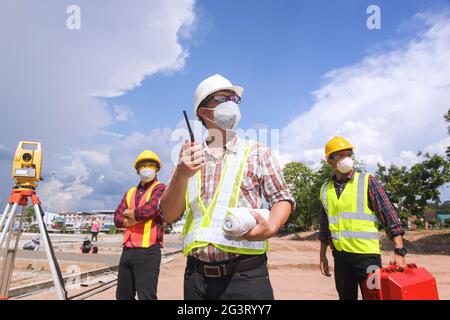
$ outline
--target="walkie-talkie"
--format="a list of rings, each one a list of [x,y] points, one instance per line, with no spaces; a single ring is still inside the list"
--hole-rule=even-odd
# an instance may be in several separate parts
[[[186,122],[187,128],[188,128],[192,144],[194,141],[194,136],[188,117],[187,113],[184,109],[183,111],[183,114]]]

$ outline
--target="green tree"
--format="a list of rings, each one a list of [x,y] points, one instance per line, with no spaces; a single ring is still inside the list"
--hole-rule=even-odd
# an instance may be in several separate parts
[[[409,169],[405,166],[400,167],[393,165],[387,168],[379,164],[376,174],[378,178],[384,185],[387,194],[391,201],[399,210],[402,218],[410,214],[414,214],[420,217],[423,215],[423,211],[426,207],[428,201],[432,202],[437,207],[440,203],[440,188],[450,181],[450,164],[444,157],[437,155],[423,154],[419,152],[417,156],[423,157],[423,161],[415,164]]]
[[[414,223],[417,227],[419,229],[423,229],[424,227],[424,222],[418,219],[414,221]]]
[[[296,201],[296,210],[291,215],[287,223],[286,223],[283,231],[308,230],[313,226],[318,226],[319,222],[319,214],[321,209],[320,192],[323,183],[330,180],[334,173],[333,169],[331,167],[326,161],[322,160],[321,163],[321,167],[315,172],[305,164],[300,162],[292,162],[287,164],[283,170],[286,181],[289,186],[290,190]]]
[[[25,207],[23,213],[23,221],[29,224],[31,224],[35,219],[35,212],[33,207],[29,206],[27,207]]]
[[[164,234],[170,234],[173,228],[173,225],[171,224],[165,224],[164,227]]]
[[[437,220],[434,218],[432,218],[428,220],[428,224],[432,226],[436,225],[437,224]]]
[[[109,228],[109,234],[113,235],[118,233],[118,230],[116,226],[115,225],[111,225]]]
[[[314,205],[316,201],[313,196],[318,197],[313,193],[314,178],[314,174],[312,170],[302,162],[292,162],[285,165],[283,170],[284,176],[292,194],[296,201],[296,209],[290,216],[282,231],[293,231],[298,228],[302,230],[306,230],[313,224],[314,210]]]
[[[445,225],[446,227],[450,227],[450,218],[446,218],[448,219],[445,219]]]
[[[448,123],[449,123],[447,129],[448,134],[450,135],[450,107],[447,112],[444,116],[445,121]],[[447,157],[447,161],[448,159],[450,162],[450,146],[447,146],[446,153]]]

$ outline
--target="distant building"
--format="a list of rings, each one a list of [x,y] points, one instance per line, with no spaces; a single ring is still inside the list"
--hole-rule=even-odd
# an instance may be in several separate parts
[[[53,222],[59,217],[59,213],[51,212],[44,212],[44,216],[43,220],[47,227],[51,227]]]
[[[58,215],[63,218],[63,224],[67,232],[80,233],[82,229],[86,229],[90,227],[94,219],[100,224],[100,232],[109,232],[110,228],[114,225],[114,210],[94,210],[91,212],[85,212],[81,211],[73,212],[62,212]]]
[[[437,220],[435,221],[439,224],[444,224],[446,219],[450,219],[450,210],[436,209],[434,210],[425,210],[424,213],[424,218],[425,222],[427,222],[431,220]]]
[[[441,223],[446,223],[444,222],[448,219],[450,219],[450,212],[446,211],[440,211],[438,210],[436,215],[437,217],[438,222]]]
[[[92,217],[96,217],[96,221],[100,223],[100,232],[109,232],[110,228],[115,225],[114,224],[114,216],[115,210],[93,210],[92,213]]]

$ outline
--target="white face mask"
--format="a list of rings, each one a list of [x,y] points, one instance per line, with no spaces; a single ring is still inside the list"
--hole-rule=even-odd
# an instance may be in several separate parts
[[[349,157],[345,157],[347,158],[342,159],[337,162],[337,168],[340,172],[344,174],[348,173],[353,170],[353,164],[354,166],[353,159]]]
[[[151,181],[156,177],[156,173],[154,169],[148,168],[144,168],[139,171],[139,175],[141,179],[141,181],[145,183]]]
[[[214,108],[205,108],[205,109],[214,111],[214,115],[215,121],[218,127],[224,130],[234,130],[236,129],[241,117],[239,105],[232,101],[228,101],[218,105]]]

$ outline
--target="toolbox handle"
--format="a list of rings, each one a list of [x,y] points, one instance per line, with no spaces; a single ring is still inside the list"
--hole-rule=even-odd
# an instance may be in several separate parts
[[[399,268],[396,264],[390,264],[385,270],[389,272],[409,272],[413,269],[416,269],[417,267],[418,266],[414,263],[409,263],[411,264],[407,264],[406,268],[400,269]]]

